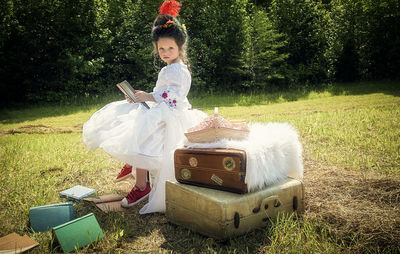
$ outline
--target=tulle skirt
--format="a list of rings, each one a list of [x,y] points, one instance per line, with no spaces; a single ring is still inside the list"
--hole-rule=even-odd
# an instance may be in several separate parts
[[[120,161],[127,163],[135,167],[149,170],[154,178],[153,187],[149,196],[149,201],[140,211],[141,214],[165,211],[165,181],[175,179],[174,174],[174,169],[173,156],[176,149],[183,146],[185,139],[184,132],[188,129],[200,123],[207,115],[199,110],[171,110],[165,103],[155,104],[149,110],[139,103],[131,104],[124,100],[110,103],[105,106],[93,114],[91,118],[83,125],[82,139],[84,144],[91,150],[102,148],[109,154]]]

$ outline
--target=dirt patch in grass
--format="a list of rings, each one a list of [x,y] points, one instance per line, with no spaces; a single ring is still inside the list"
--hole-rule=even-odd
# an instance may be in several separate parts
[[[337,238],[345,241],[346,245],[350,246],[352,252],[385,251],[400,251],[400,178],[380,176],[371,174],[365,174],[347,168],[323,165],[318,162],[306,159],[304,162],[305,169],[304,176],[306,211],[304,215],[307,219],[322,219],[329,224]]]
[[[82,124],[76,125],[72,127],[58,127],[40,124],[28,124],[30,125],[25,125],[19,126],[15,128],[7,130],[1,130],[0,128],[0,135],[13,134],[21,134],[19,133],[28,134],[45,134],[66,133],[70,133],[81,132],[82,130]]]

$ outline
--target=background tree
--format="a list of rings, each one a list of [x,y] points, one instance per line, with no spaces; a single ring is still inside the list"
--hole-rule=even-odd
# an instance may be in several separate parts
[[[107,58],[106,60],[107,72],[110,77],[108,81],[108,86],[115,90],[115,86],[110,86],[110,84],[115,84],[125,79],[133,83],[135,88],[149,91],[154,85],[156,78],[156,72],[153,64],[152,55],[153,48],[149,31],[151,31],[154,19],[157,15],[157,9],[162,1],[126,1],[114,0],[109,2],[108,20],[105,26],[109,28],[111,32],[110,41],[110,45],[105,54]]]
[[[190,60],[193,67],[193,89],[199,91],[220,91],[236,89],[240,89],[243,72],[242,68],[245,37],[244,24],[246,17],[246,7],[247,1],[243,0],[208,0],[206,1],[195,0],[182,2],[184,8],[181,10],[183,20],[187,26],[190,38],[189,51]]]
[[[346,81],[388,79],[398,79],[400,66],[400,3],[395,0],[328,0],[324,1],[304,0],[181,0],[182,8],[179,18],[187,27],[189,35],[189,57],[193,77],[192,91],[202,92],[251,91],[272,86],[282,89],[293,86],[309,84],[317,85],[327,81]],[[125,79],[133,83],[136,88],[148,91],[154,86],[158,68],[163,66],[160,61],[153,62],[150,35],[153,21],[163,0],[140,0],[134,1],[112,0],[29,0],[0,0],[0,104],[6,105],[17,102],[49,102],[67,101],[84,96],[95,96],[118,91],[113,84]]]
[[[340,0],[333,0],[330,4],[330,12],[327,13],[327,30],[325,31],[329,47],[328,47],[326,55],[329,63],[329,73],[331,78],[335,80],[349,82],[357,80],[361,78],[360,59],[360,49],[362,42],[360,36],[362,23],[361,21],[363,16],[362,11],[362,4],[360,1]]]
[[[400,78],[400,6],[400,2],[396,0],[362,0],[363,4],[362,8],[364,11],[362,19],[362,26],[363,30],[361,35],[361,39],[364,43],[360,49],[360,61],[365,73],[363,76],[364,79],[387,79]]]
[[[327,77],[326,68],[326,63],[324,53],[326,46],[326,42],[321,29],[323,16],[320,12],[318,4],[310,0],[272,0],[271,5],[270,17],[279,33],[284,33],[287,39],[287,43],[285,50],[289,55],[287,62],[289,70],[287,77],[289,84],[300,83],[317,83],[323,81]]]
[[[287,43],[283,34],[279,33],[274,29],[272,24],[265,9],[254,6],[250,6],[249,10],[251,11],[247,25],[248,38],[246,48],[246,62],[248,70],[249,79],[248,86],[252,88],[262,89],[272,85],[278,86],[282,84],[281,82],[286,76],[287,70],[286,60],[290,54],[282,52]]]

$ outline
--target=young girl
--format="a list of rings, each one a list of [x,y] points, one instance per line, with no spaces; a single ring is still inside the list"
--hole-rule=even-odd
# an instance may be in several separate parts
[[[192,110],[187,97],[191,84],[191,76],[187,66],[186,52],[185,50],[187,38],[186,28],[176,18],[179,12],[180,4],[174,0],[166,0],[160,8],[158,16],[154,22],[154,26],[151,33],[154,49],[162,60],[168,65],[160,71],[155,87],[151,93],[139,91],[135,94],[135,101],[140,102],[146,102],[150,105],[150,109],[145,108],[141,103],[133,103],[129,99],[110,103],[95,113],[83,126],[83,142],[90,149],[102,148],[113,157],[126,163],[115,181],[122,179],[131,173],[133,167],[136,171],[136,184],[126,198],[122,199],[121,206],[129,208],[149,196],[149,202],[140,210],[141,214],[165,211],[165,181],[174,179],[174,166],[173,157],[175,149],[183,144],[185,131],[189,128],[195,126],[205,118],[206,114],[197,110]],[[152,189],[147,176],[149,171],[156,177]]]

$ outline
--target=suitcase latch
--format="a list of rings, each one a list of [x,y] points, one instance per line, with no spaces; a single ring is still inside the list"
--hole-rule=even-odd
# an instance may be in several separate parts
[[[261,207],[263,207],[265,211],[266,210],[270,207],[271,204],[273,204],[273,207],[279,207],[281,204],[278,198],[278,196],[272,196],[263,200],[260,206],[259,207],[255,207],[252,211],[253,213],[257,213],[259,212]]]
[[[265,214],[269,217],[275,217],[279,210],[280,209],[275,209],[273,208],[278,208],[281,204],[281,203],[278,196],[274,195],[266,198],[262,200],[260,208],[263,209],[264,209]],[[263,218],[263,221],[268,221],[268,218]],[[253,209],[253,213],[254,211],[256,209]],[[258,209],[257,213],[259,211]]]
[[[234,217],[234,224],[235,228],[238,228],[240,223],[240,216],[238,212],[235,212]]]

